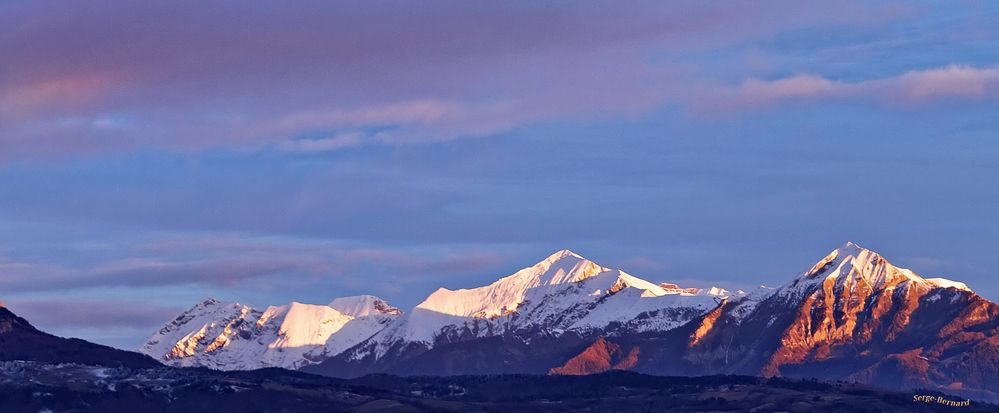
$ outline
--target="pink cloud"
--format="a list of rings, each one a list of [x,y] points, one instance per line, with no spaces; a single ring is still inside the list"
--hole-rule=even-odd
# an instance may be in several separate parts
[[[303,130],[341,129],[346,131],[329,138],[313,140],[293,140],[280,143],[279,148],[283,150],[305,152],[333,150],[368,143],[394,144],[427,141],[444,141],[462,137],[475,137],[504,131],[518,124],[545,116],[543,112],[528,113],[521,103],[495,101],[481,103],[424,99],[352,108],[311,109],[301,112],[289,114],[275,121],[259,123],[254,129],[285,136]],[[391,132],[365,133],[357,128],[392,127]]]
[[[171,318],[183,310],[179,307],[155,305],[145,301],[115,300],[75,300],[63,298],[59,299],[43,299],[11,300],[4,303],[14,312],[27,319],[36,326],[45,330],[52,328],[74,327],[109,328],[119,327],[152,328]]]
[[[33,82],[17,85],[4,91],[0,96],[0,118],[10,121],[19,116],[24,116],[39,111],[64,110],[86,106],[107,91],[114,84],[113,80],[104,75],[80,73],[70,73],[63,75],[38,79]]]
[[[978,68],[961,65],[950,65],[946,67],[924,70],[910,71],[894,79],[889,79],[887,87],[892,93],[908,102],[917,103],[943,98],[994,98],[999,97],[999,68]]]
[[[909,71],[893,77],[854,82],[837,81],[813,74],[801,74],[773,80],[751,78],[734,87],[718,87],[695,89],[692,107],[699,113],[708,113],[716,111],[741,110],[799,102],[835,100],[867,100],[890,106],[905,106],[929,104],[936,101],[948,99],[999,99],[999,68],[977,68],[970,66],[950,65],[946,67]]]
[[[757,104],[766,104],[779,101],[830,95],[837,89],[837,84],[820,76],[812,75],[798,75],[790,77],[771,81],[766,81],[758,79],[749,79],[745,81],[734,91],[734,95],[744,97],[752,103]]]

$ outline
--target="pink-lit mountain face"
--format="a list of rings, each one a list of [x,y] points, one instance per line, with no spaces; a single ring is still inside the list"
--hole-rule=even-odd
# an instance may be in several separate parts
[[[327,306],[291,305],[266,310],[272,317],[229,303],[209,312],[202,303],[155,334],[141,351],[169,364],[205,366],[218,369],[238,369],[274,365],[328,375],[350,377],[373,373],[418,375],[492,374],[496,373],[589,374],[612,370],[630,370],[650,374],[673,375],[733,374],[802,377],[863,382],[897,388],[934,388],[992,399],[999,384],[999,308],[961,283],[940,278],[926,279],[909,270],[896,267],[876,253],[848,242],[780,287],[733,293],[717,288],[697,290],[666,283],[653,283],[622,271],[601,266],[565,249],[533,265],[484,287],[458,290],[439,289],[406,314],[372,297],[339,299]],[[368,327],[344,334],[351,322]],[[351,318],[341,324],[331,314]],[[301,343],[282,348],[282,343]]]

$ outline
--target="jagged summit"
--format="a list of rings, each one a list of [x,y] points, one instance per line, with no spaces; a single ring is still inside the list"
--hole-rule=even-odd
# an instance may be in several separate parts
[[[567,249],[555,253],[533,267],[543,271],[538,278],[539,283],[545,285],[560,284],[568,282],[577,282],[588,278],[600,273],[610,271],[611,270],[585,258]],[[519,274],[528,278],[535,278],[535,272],[526,269],[514,275]]]
[[[868,250],[858,244],[848,240],[838,248],[836,249],[840,250],[851,251]]]
[[[532,284],[536,281],[537,285],[554,285],[581,281],[597,274],[611,270],[581,256],[567,249],[563,249],[554,253],[532,266],[522,269],[514,274],[496,281],[500,283],[509,279],[515,279]]]
[[[849,241],[831,252],[793,282],[797,283],[800,279],[804,279],[811,283],[823,281],[829,279],[835,279],[835,285],[839,287],[862,283],[874,290],[893,287],[906,282],[927,287],[939,287],[946,288],[951,287],[970,291],[967,285],[942,278],[926,279],[908,269],[895,266],[877,252],[863,247],[853,242]]]
[[[196,306],[199,306],[204,307],[216,305],[224,303],[223,301],[213,297],[209,297],[200,301]]]
[[[874,287],[902,278],[923,281],[922,278],[908,270],[898,268],[893,266],[879,254],[852,242],[847,242],[840,247],[832,251],[825,257],[819,261],[808,271],[802,274],[806,278],[812,279],[817,278],[857,279],[867,282]]]
[[[140,348],[141,352],[174,366],[201,366],[226,370],[239,370],[269,367],[297,368],[342,351],[371,336],[400,314],[400,310],[373,296],[356,296],[335,299],[329,305],[305,304],[294,301],[285,305],[268,307],[262,311],[234,302],[226,302],[211,298],[201,301],[165,325]]]
[[[552,263],[566,258],[585,259],[585,258],[578,254],[568,249],[562,249],[553,253],[543,260],[542,262]]]
[[[865,253],[872,254],[877,254],[875,251],[871,250],[851,241],[847,241],[830,252],[828,255],[835,255],[839,257],[848,257],[853,256],[855,257]]]

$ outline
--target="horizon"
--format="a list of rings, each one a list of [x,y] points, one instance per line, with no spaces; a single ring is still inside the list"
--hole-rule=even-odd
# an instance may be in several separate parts
[[[706,290],[717,287],[737,296],[741,293],[749,293],[764,288],[772,289],[784,285],[805,273],[805,270],[790,275],[783,280],[771,285],[748,282],[718,284],[703,280],[689,279],[649,279],[640,274],[630,272],[625,268],[616,268],[612,266],[607,266],[597,260],[592,260],[584,254],[579,253],[569,248],[562,248],[525,267],[520,267],[503,274],[498,274],[492,279],[486,281],[479,285],[473,285],[451,288],[440,285],[440,289],[454,290],[487,286],[504,277],[510,276],[520,270],[529,268],[563,253],[567,253],[579,259],[589,261],[608,269],[621,271],[633,276],[658,285],[662,283],[675,283],[681,288],[695,288],[699,290],[698,295]],[[358,294],[330,297],[327,301],[315,302],[309,302],[293,299],[289,302],[261,304],[245,302],[241,300],[221,300],[215,297],[204,297],[177,311],[176,315],[167,318],[162,321],[167,323],[197,305],[209,301],[214,301],[239,304],[262,310],[272,307],[284,306],[295,303],[327,306],[335,299],[368,296],[383,300],[389,305],[400,309],[404,314],[412,312],[426,297],[421,298],[409,297],[410,300],[417,299],[415,303],[406,307],[401,306],[394,302],[374,294],[359,292]],[[852,241],[846,241],[818,258],[818,263],[824,256],[851,246],[880,255],[876,250],[872,250]],[[897,265],[898,268],[911,270],[924,279],[936,278],[963,283],[962,280],[943,277],[924,277],[917,271]],[[126,350],[136,350],[139,346],[131,347],[102,343]],[[7,308],[7,304],[0,300],[0,308]],[[973,292],[978,293],[973,286],[968,286]],[[889,257],[883,257],[890,262]]]
[[[598,263],[653,282],[749,291],[758,284],[781,285],[849,239],[922,276],[963,282],[985,299],[999,301],[993,259],[999,251],[999,188],[989,177],[999,176],[999,25],[999,3],[865,2],[807,5],[791,1],[756,3],[641,2],[610,6],[586,1],[567,4],[375,3],[301,2],[294,8],[267,0],[235,5],[180,1],[148,4],[111,0],[88,4],[16,0],[0,3],[0,302],[44,331],[133,350],[165,323],[207,296],[262,307],[371,294],[407,311],[439,287],[458,289],[486,285],[564,247]]]

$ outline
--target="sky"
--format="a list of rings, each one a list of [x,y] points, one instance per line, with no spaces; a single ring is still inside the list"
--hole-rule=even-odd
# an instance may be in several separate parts
[[[748,289],[760,284],[780,285],[849,240],[879,252],[896,265],[965,282],[985,298],[999,300],[995,263],[999,248],[999,3],[986,1],[743,1],[529,2],[405,1],[355,2],[109,1],[75,2],[0,0],[0,301],[45,331],[131,349],[180,312],[208,296],[263,307],[291,302],[326,303],[336,297],[371,293],[407,310],[438,288],[466,288],[487,284],[566,247],[596,262],[654,281]]]

